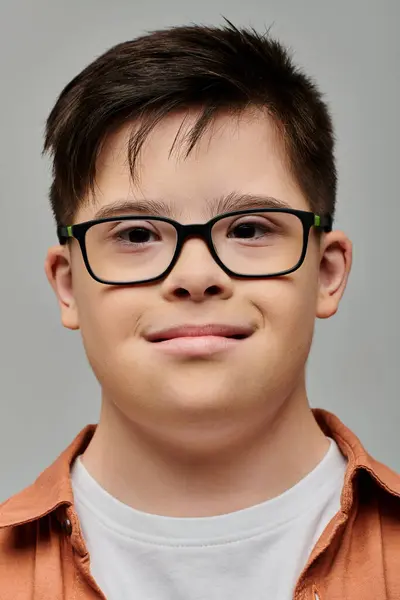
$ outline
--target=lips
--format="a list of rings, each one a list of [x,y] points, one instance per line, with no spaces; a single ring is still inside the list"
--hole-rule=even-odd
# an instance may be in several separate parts
[[[188,324],[188,325],[177,326],[170,328],[152,331],[145,336],[146,340],[150,342],[157,343],[177,338],[190,337],[203,337],[208,336],[221,337],[238,340],[247,338],[254,332],[254,328],[249,326],[218,324],[192,325]]]

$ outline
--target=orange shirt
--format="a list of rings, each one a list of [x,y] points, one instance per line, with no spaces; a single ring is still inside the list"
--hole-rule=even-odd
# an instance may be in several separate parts
[[[326,435],[334,439],[348,462],[341,500],[341,509],[327,526],[313,550],[296,586],[294,600],[400,600],[400,476],[368,454],[358,439],[336,416],[322,409],[314,409],[313,413],[319,425]],[[70,467],[76,456],[84,452],[95,430],[95,425],[88,425],[51,466],[43,472],[33,484],[0,505],[0,600],[104,600],[104,596],[90,574],[90,560],[74,507],[70,476]]]

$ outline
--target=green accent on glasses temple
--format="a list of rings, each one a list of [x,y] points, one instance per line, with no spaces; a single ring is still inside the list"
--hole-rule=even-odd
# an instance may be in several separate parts
[[[72,226],[67,226],[66,228],[68,236],[71,237],[73,237],[72,228]]]
[[[316,227],[320,227],[321,223],[321,217],[318,215],[314,215],[315,219],[314,224]]]

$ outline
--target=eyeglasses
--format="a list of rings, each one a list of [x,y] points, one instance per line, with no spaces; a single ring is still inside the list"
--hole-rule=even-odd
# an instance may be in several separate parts
[[[329,232],[333,228],[331,215],[320,216],[312,212],[290,209],[267,208],[254,210],[250,209],[221,214],[203,224],[192,224],[184,225],[170,219],[156,216],[119,216],[89,221],[56,229],[61,244],[66,243],[69,238],[75,238],[79,243],[86,268],[94,280],[107,285],[126,285],[146,283],[162,279],[170,273],[179,258],[183,245],[188,238],[195,237],[203,240],[216,263],[230,276],[255,279],[276,277],[286,275],[298,269],[302,264],[306,255],[310,229],[314,226],[317,230]]]

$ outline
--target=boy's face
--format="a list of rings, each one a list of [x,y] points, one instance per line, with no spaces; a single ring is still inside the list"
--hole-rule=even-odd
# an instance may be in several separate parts
[[[345,286],[351,260],[351,244],[340,231],[323,235],[320,241],[311,228],[307,255],[303,265],[289,276],[260,280],[230,278],[215,262],[201,239],[192,238],[187,241],[175,267],[164,280],[140,286],[110,286],[101,284],[92,279],[85,268],[77,240],[69,246],[50,248],[45,269],[59,299],[64,327],[81,330],[87,357],[102,387],[104,398],[132,421],[150,429],[184,426],[189,436],[199,424],[237,423],[260,422],[273,417],[289,397],[304,396],[304,368],[311,344],[315,317],[328,317],[335,313]],[[98,161],[96,200],[81,207],[73,222],[78,223],[95,218],[98,210],[119,200],[158,200],[168,205],[171,218],[184,224],[205,222],[220,211],[211,211],[210,204],[233,193],[273,197],[296,209],[310,210],[309,205],[283,161],[282,149],[273,126],[264,115],[219,116],[188,158],[183,157],[185,146],[169,154],[185,114],[169,116],[155,129],[146,142],[138,164],[139,181],[132,185],[125,151],[130,128],[124,128],[109,136]],[[245,328],[252,334],[222,349],[217,346],[209,352],[171,352],[146,338],[151,333],[175,326],[210,324],[232,325]],[[192,125],[198,113],[189,113],[182,135]]]

